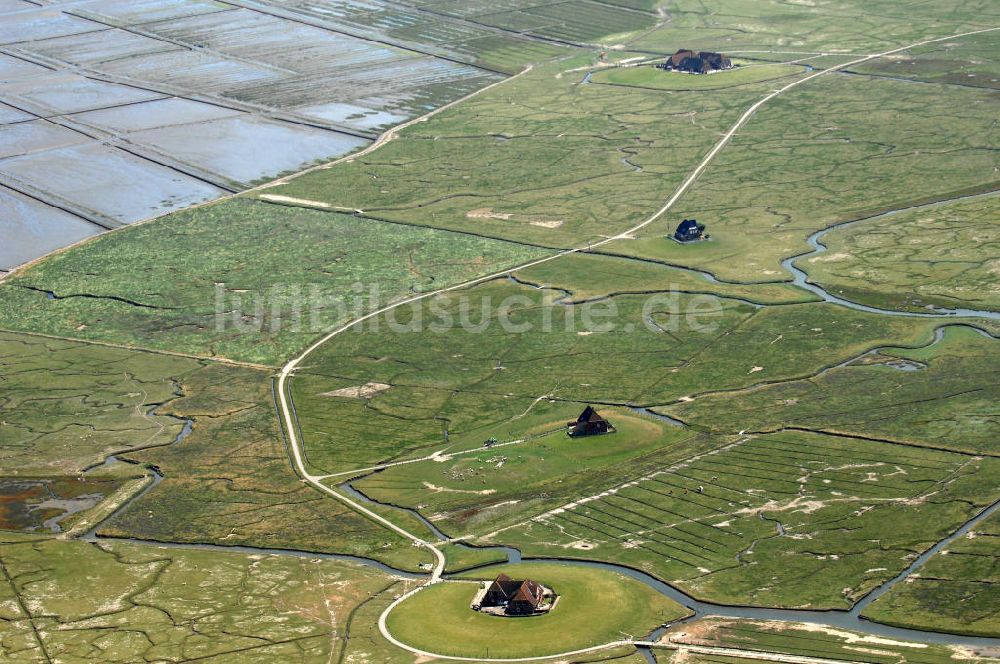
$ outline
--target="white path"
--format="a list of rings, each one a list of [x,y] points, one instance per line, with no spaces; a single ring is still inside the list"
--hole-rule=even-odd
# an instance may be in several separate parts
[[[674,650],[683,653],[705,654],[771,662],[780,662],[790,664],[867,664],[859,660],[836,659],[754,650],[745,650],[737,648],[668,643],[637,643],[637,645],[644,645],[650,647]]]
[[[373,472],[399,466],[431,461],[444,461],[451,457],[482,452],[513,445],[525,443],[528,439],[518,439],[495,444],[488,448],[480,446],[450,452],[445,448],[422,457],[393,462],[388,462],[358,469],[337,472],[318,476],[317,479],[324,480],[337,477],[364,475]]]
[[[628,237],[659,219],[677,202],[734,136],[763,105],[778,96],[802,84],[845,68],[925,45],[1000,30],[999,26],[924,40],[878,53],[860,57],[828,69],[815,72],[773,91],[749,107],[703,158],[662,206],[645,220],[618,234],[588,245],[562,251],[549,256],[445,288],[416,295],[378,309],[337,328],[320,338],[299,355],[283,366],[279,376],[277,388],[279,404],[296,470],[307,483],[408,539],[416,545],[429,549],[435,555],[436,563],[427,583],[405,594],[388,606],[379,618],[378,624],[382,636],[398,647],[420,656],[460,661],[500,661],[513,662],[536,661],[587,653],[631,643],[627,641],[618,641],[585,649],[541,657],[502,659],[465,658],[437,654],[414,648],[395,639],[386,627],[386,619],[394,608],[421,589],[440,581],[445,565],[445,555],[432,544],[398,526],[354,500],[322,483],[323,476],[311,475],[306,468],[301,444],[287,394],[287,381],[301,363],[318,348],[333,338],[363,322],[399,307],[452,291],[465,288],[568,255],[581,252]],[[378,141],[360,154],[370,152],[394,137],[399,129],[429,117],[433,113],[389,131]]]

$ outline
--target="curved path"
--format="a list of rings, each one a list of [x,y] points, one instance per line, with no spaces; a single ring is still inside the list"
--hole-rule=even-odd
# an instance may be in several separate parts
[[[701,160],[660,208],[646,219],[621,233],[587,245],[558,252],[546,257],[447,287],[409,297],[373,311],[336,328],[319,339],[282,367],[277,384],[278,404],[286,431],[295,469],[305,482],[336,499],[409,540],[415,545],[430,549],[436,561],[427,583],[408,592],[389,605],[379,618],[378,624],[382,636],[398,647],[418,655],[460,661],[534,661],[576,655],[614,647],[630,642],[615,642],[581,650],[530,658],[502,659],[489,660],[441,655],[416,649],[395,639],[386,627],[386,619],[389,613],[403,601],[425,587],[440,581],[445,567],[445,557],[435,545],[400,527],[351,498],[323,484],[323,476],[310,474],[306,468],[302,444],[299,439],[287,387],[288,379],[308,356],[331,339],[364,322],[399,307],[455,290],[462,289],[565,256],[586,251],[618,240],[625,239],[656,221],[671,209],[733,137],[753,116],[766,103],[785,92],[816,78],[869,61],[925,45],[1000,30],[999,26],[924,40],[874,54],[863,56],[831,68],[815,72],[773,91],[749,107]],[[395,135],[402,126],[385,134],[384,139],[369,147],[368,153]],[[426,116],[404,126],[423,120]]]
[[[931,557],[971,530],[979,523],[1000,511],[1000,499],[980,511],[960,527],[919,556],[902,572],[867,594],[850,611],[830,610],[775,609],[733,605],[720,605],[699,601],[674,587],[641,571],[613,564],[571,559],[522,559],[534,563],[591,567],[619,573],[641,582],[654,590],[691,609],[692,615],[677,622],[685,622],[704,617],[716,617],[809,624],[857,632],[875,637],[919,643],[989,647],[1000,647],[1000,639],[946,634],[898,627],[868,621],[860,615],[865,608],[920,567]],[[454,656],[428,652],[411,646],[395,638],[387,628],[387,618],[394,609],[426,586],[418,586],[395,600],[381,614],[378,621],[380,632],[391,643],[416,655],[456,661],[527,662],[562,658],[629,645],[645,648],[658,646],[655,640],[619,640],[582,649],[549,655],[517,658],[491,658]]]

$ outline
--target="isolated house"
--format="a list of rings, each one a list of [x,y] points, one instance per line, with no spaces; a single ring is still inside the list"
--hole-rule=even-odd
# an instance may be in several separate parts
[[[706,73],[719,70],[729,69],[733,66],[730,58],[720,53],[704,51],[696,53],[688,49],[680,49],[666,60],[660,67],[667,70],[676,71],[682,71],[690,73]]]
[[[568,432],[571,437],[575,437],[591,435],[603,434],[615,431],[611,423],[598,414],[593,407],[588,405],[577,419],[567,423]]]
[[[699,53],[699,57],[707,68],[710,70],[721,70],[733,68],[732,59],[720,53],[703,51]]]
[[[696,53],[687,49],[680,49],[667,59],[665,68],[672,69],[679,69],[683,63],[697,57]]]
[[[542,586],[536,582],[531,580],[524,580],[521,584],[514,596],[507,605],[507,613],[513,615],[529,615],[535,612],[538,608],[542,600],[544,592]]]
[[[529,615],[535,612],[541,603],[544,595],[544,588],[538,583],[532,580],[514,580],[505,574],[500,573],[489,587],[482,599],[481,607],[503,607],[507,615]]]
[[[688,242],[702,239],[706,226],[698,223],[695,219],[684,219],[678,226],[674,234],[674,238],[679,242]]]
[[[500,573],[487,590],[482,600],[483,606],[502,606],[506,605],[517,591],[521,582],[516,582],[507,575]]]

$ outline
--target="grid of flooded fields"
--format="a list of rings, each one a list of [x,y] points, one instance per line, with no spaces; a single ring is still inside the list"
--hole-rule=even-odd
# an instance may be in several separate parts
[[[578,44],[585,44],[606,38],[613,40],[615,36],[648,28],[654,24],[658,14],[652,8],[657,4],[649,0],[589,0],[544,2],[537,0],[408,0],[408,4],[438,15],[461,18],[474,23],[521,34]]]
[[[400,3],[383,0],[0,0],[0,274],[26,261],[100,232],[245,189],[254,184],[347,154],[369,144],[380,132],[515,73],[527,64],[568,53],[574,45],[653,24],[647,0],[581,0],[542,2],[535,0],[408,0]]]
[[[382,131],[517,72],[525,62],[558,53],[562,47],[387,3],[276,0],[269,2],[193,0],[57,0],[42,5],[34,0],[0,0],[0,272],[94,234],[244,189],[253,184],[341,156],[369,144]]]

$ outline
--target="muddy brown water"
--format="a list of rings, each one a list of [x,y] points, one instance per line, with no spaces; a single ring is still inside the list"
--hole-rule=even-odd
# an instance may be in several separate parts
[[[0,529],[34,532],[61,533],[63,521],[72,515],[95,507],[122,484],[121,480],[103,479],[88,479],[75,477],[37,479],[25,478],[0,478]]]

